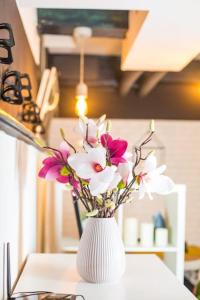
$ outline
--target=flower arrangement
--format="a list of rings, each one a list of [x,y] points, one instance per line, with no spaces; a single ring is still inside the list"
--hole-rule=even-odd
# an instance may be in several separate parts
[[[81,201],[87,212],[88,217],[108,218],[113,217],[119,206],[132,201],[134,197],[138,194],[138,198],[142,199],[146,193],[152,200],[152,193],[162,194],[161,195],[170,193],[174,187],[173,181],[162,173],[167,169],[165,165],[158,167],[154,153],[150,152],[146,157],[143,157],[143,148],[151,139],[154,133],[154,122],[152,121],[150,130],[147,137],[139,146],[135,148],[134,159],[131,154],[127,151],[128,145],[128,141],[121,139],[114,139],[110,133],[111,122],[106,120],[105,114],[96,122],[86,117],[80,117],[79,122],[78,131],[82,138],[82,148],[77,150],[65,137],[64,131],[61,129],[62,142],[58,150],[50,147],[46,147],[51,155],[43,161],[43,166],[39,173],[39,176],[48,180],[55,180],[71,188],[77,200]]]

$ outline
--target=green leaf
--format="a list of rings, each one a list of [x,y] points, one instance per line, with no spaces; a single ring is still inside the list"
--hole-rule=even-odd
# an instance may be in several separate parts
[[[126,187],[125,183],[121,180],[118,184],[117,188],[118,187],[120,189],[124,189]]]
[[[70,173],[69,169],[65,166],[64,165],[60,171],[60,175],[64,176],[68,176]]]
[[[89,182],[85,180],[81,179],[83,180],[81,180],[82,184],[86,186],[87,185],[89,185]]]
[[[98,213],[98,209],[96,209],[92,211],[87,213],[86,214],[87,217],[93,217],[97,215]]]

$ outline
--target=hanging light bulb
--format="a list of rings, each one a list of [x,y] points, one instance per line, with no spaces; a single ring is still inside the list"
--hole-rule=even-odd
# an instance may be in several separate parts
[[[88,88],[86,84],[84,82],[84,43],[87,38],[91,37],[92,33],[92,32],[91,28],[85,27],[76,27],[74,31],[74,36],[78,43],[80,47],[80,79],[79,83],[76,87],[76,100],[75,111],[78,116],[83,116],[87,114],[88,107],[87,103],[88,93]]]
[[[83,83],[79,83],[76,88],[76,102],[75,111],[78,116],[83,116],[87,114],[88,107],[87,106],[87,93],[88,89],[86,84],[82,82]]]

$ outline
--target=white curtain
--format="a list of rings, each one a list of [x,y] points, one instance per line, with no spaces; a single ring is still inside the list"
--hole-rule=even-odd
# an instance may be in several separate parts
[[[22,142],[11,137],[0,131],[0,277],[0,300],[2,297],[3,288],[2,283],[3,270],[2,261],[3,255],[2,251],[4,242],[10,242],[11,250],[12,284],[15,280],[21,265],[28,253],[36,251],[36,246],[37,240],[36,236],[37,232],[37,161],[38,151]]]

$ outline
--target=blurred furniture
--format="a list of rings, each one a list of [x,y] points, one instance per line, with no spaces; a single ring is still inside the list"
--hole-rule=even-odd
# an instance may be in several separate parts
[[[76,255],[72,254],[31,254],[20,277],[14,292],[46,291],[58,293],[63,293],[82,294],[86,300],[108,300],[128,300],[132,299],[147,300],[167,300],[171,299],[182,300],[192,300],[196,299],[184,286],[179,283],[175,277],[155,255],[144,255],[130,254],[126,256],[126,270],[124,275],[119,283],[109,284],[93,284],[84,282],[77,273],[76,267]]]
[[[37,96],[36,102],[40,109],[40,117],[43,122],[50,111],[51,112],[53,111],[57,108],[59,101],[59,94],[60,94],[59,90],[58,75],[57,70],[54,66],[50,69],[45,69],[42,75],[42,76]]]
[[[186,195],[186,186],[182,184],[177,184],[174,193],[164,196],[163,197],[165,205],[165,210],[167,222],[167,226],[170,232],[169,243],[166,247],[158,247],[154,245],[151,247],[145,247],[139,244],[133,247],[126,247],[126,252],[133,253],[137,252],[142,253],[163,253],[163,259],[166,265],[169,267],[179,280],[181,282],[183,282],[184,274],[184,264],[185,242],[185,217]],[[118,218],[119,226],[121,227],[121,231],[123,231],[123,207],[122,205],[120,211],[119,209]]]
[[[187,244],[186,247],[185,259],[186,263],[192,261],[200,260],[200,246],[190,245]]]
[[[187,281],[192,287],[193,291],[197,291],[196,292],[199,298],[200,291],[199,286],[200,288],[200,247],[192,245],[188,245],[186,246],[185,263],[184,269],[185,273],[185,281]]]

